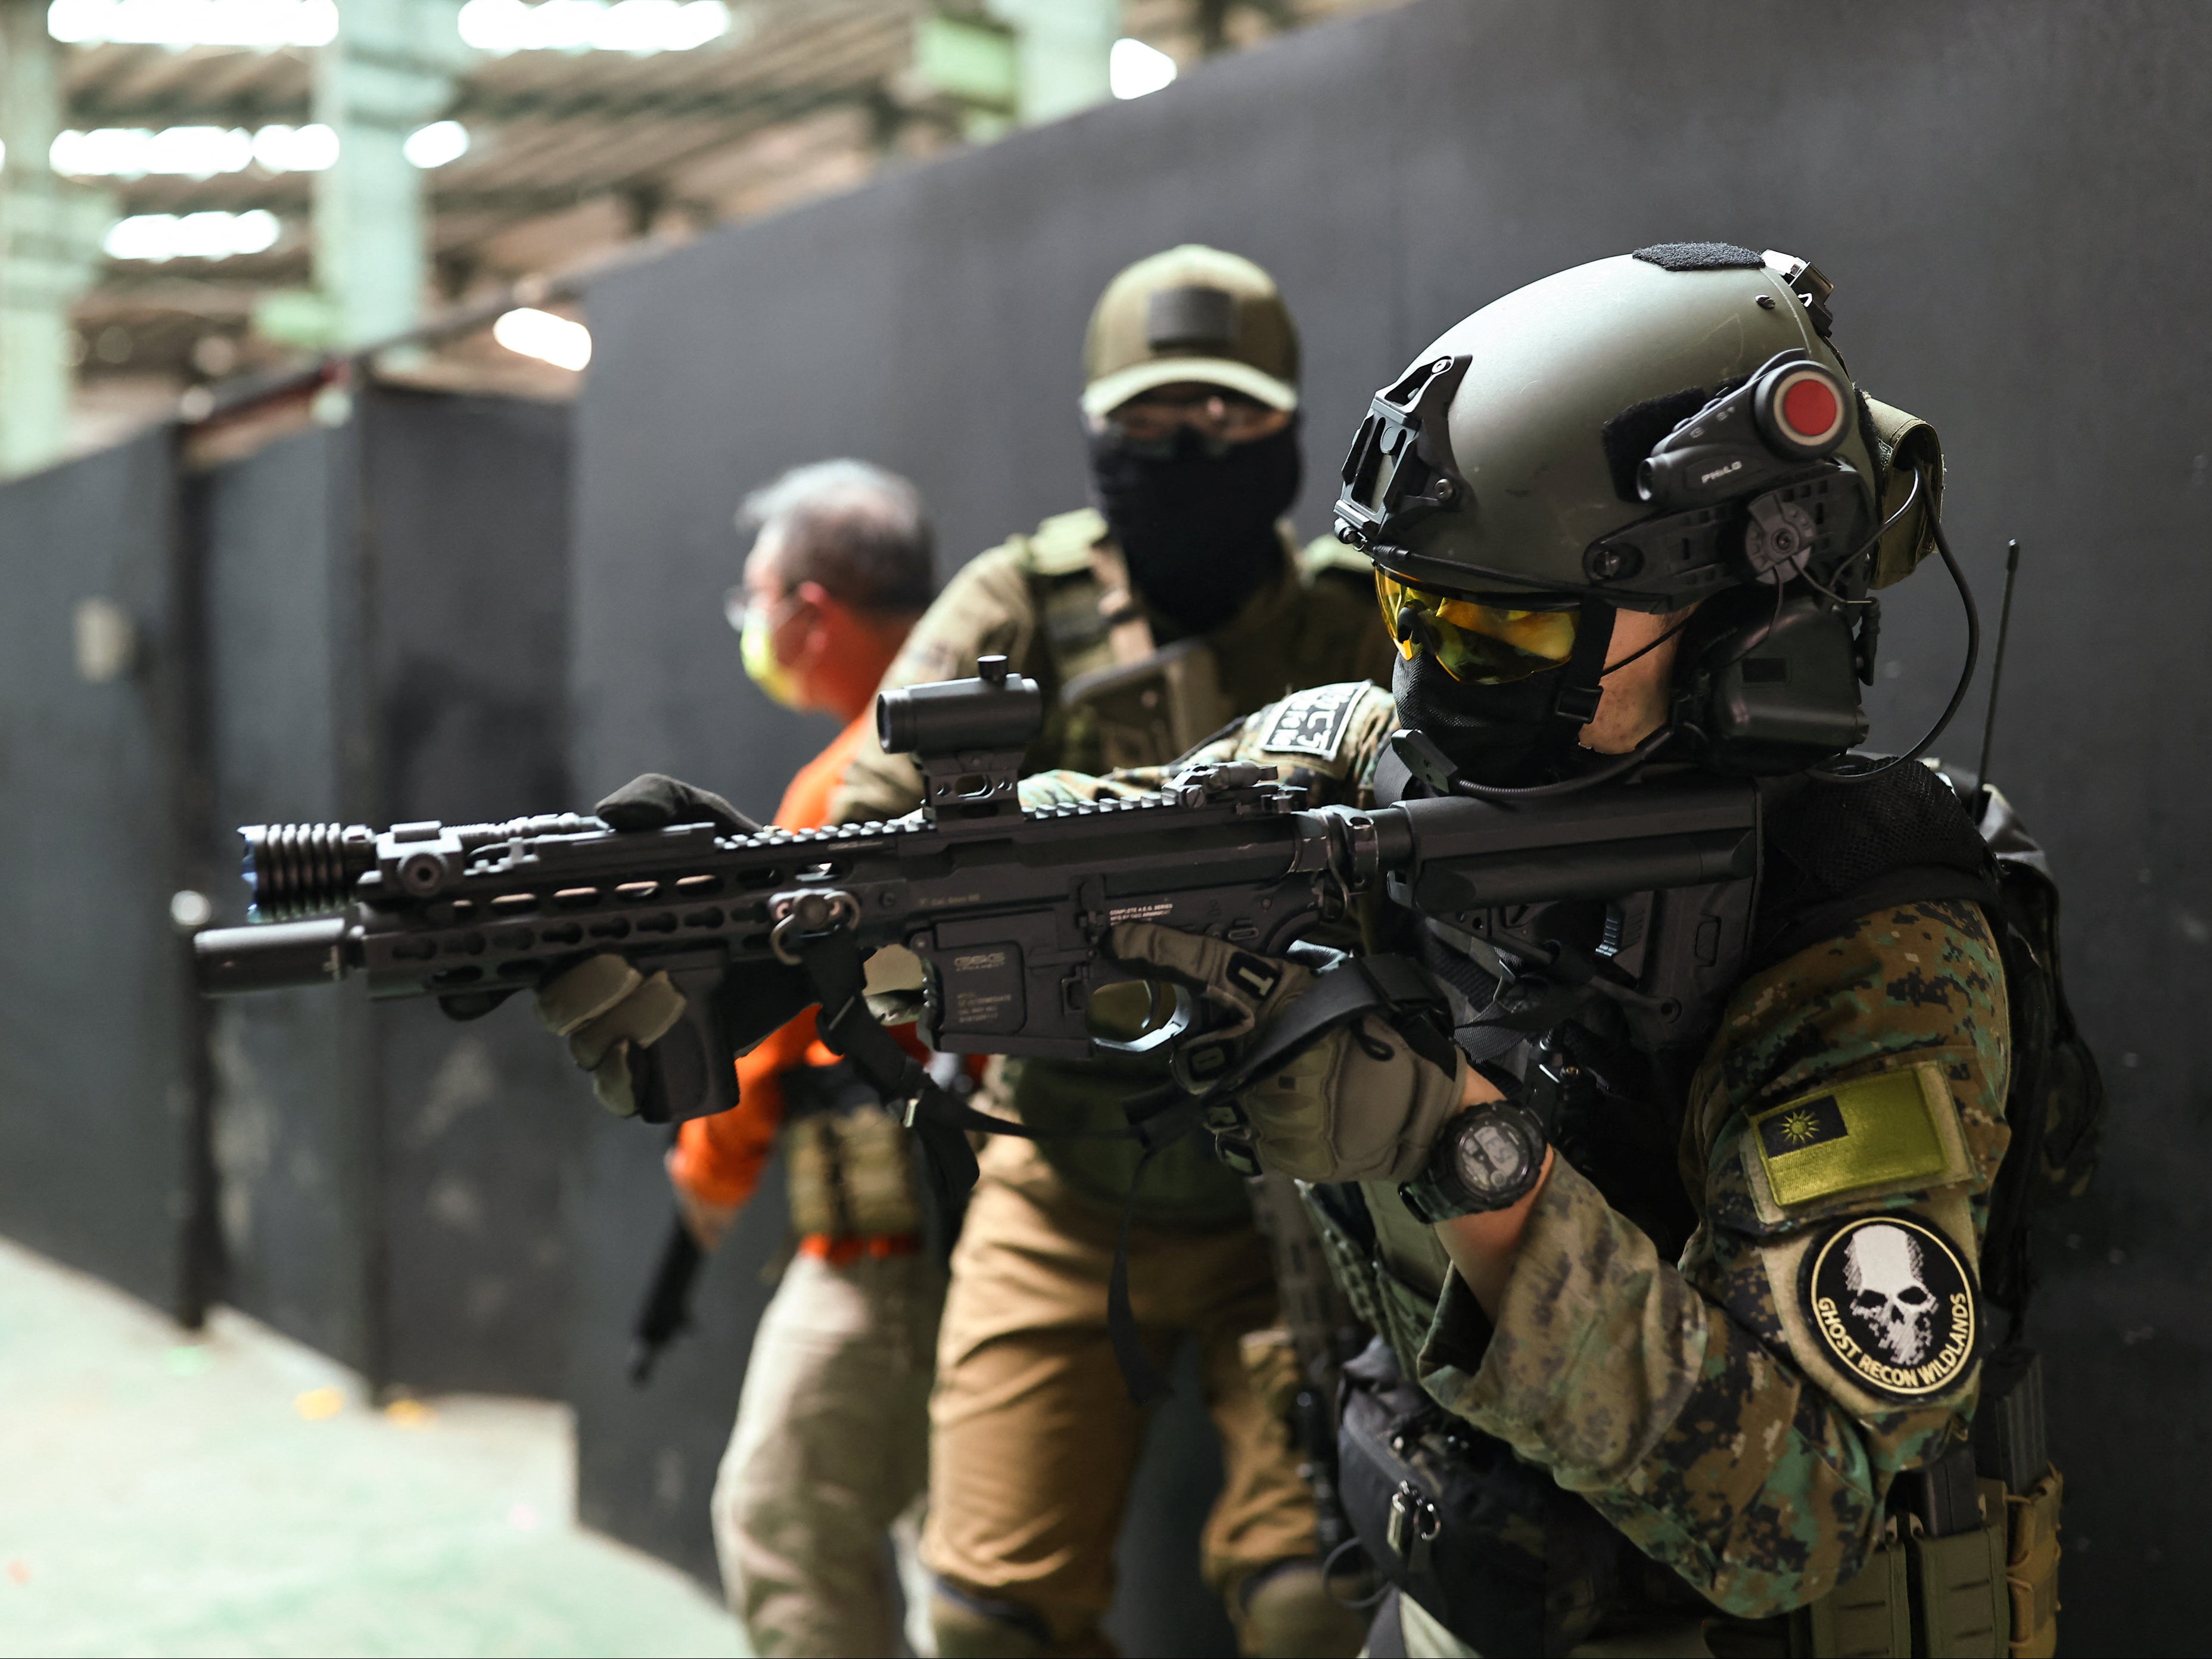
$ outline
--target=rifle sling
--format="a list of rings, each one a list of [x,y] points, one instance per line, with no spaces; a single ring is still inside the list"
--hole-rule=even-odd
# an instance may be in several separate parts
[[[1207,1092],[1232,1095],[1281,1066],[1337,1027],[1373,1014],[1398,1031],[1418,1056],[1449,1073],[1456,1066],[1451,1045],[1439,1022],[1449,1018],[1449,1003],[1431,975],[1403,955],[1377,955],[1346,960],[1320,972],[1311,988],[1301,994],[1255,1036],[1241,1062]]]

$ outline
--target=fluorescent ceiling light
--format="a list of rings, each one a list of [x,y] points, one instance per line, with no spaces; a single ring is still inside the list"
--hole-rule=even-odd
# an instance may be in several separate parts
[[[253,136],[254,160],[270,172],[324,171],[337,161],[340,145],[337,133],[329,125],[316,123],[294,128],[279,123],[260,128]]]
[[[215,46],[271,50],[286,46],[320,46],[335,39],[339,24],[336,0],[52,0],[46,15],[49,35],[69,44],[125,43],[181,47]]]
[[[1117,39],[1110,49],[1109,66],[1110,88],[1115,99],[1134,99],[1161,89],[1176,79],[1177,64],[1171,56],[1133,38]]]
[[[405,141],[403,152],[406,160],[417,168],[428,170],[442,167],[466,154],[471,141],[466,128],[458,121],[449,119],[434,122],[416,130]]]
[[[465,45],[497,55],[536,49],[574,52],[598,50],[645,53],[695,49],[729,32],[732,23],[731,8],[722,0],[542,0],[532,5],[520,0],[466,0],[459,15],[459,33]]]
[[[118,259],[162,262],[179,258],[215,259],[265,252],[278,241],[282,227],[275,215],[263,209],[240,213],[205,211],[180,216],[164,214],[132,216],[112,225],[102,244],[108,257]]]
[[[70,176],[141,177],[149,174],[173,174],[203,179],[244,171],[254,159],[254,138],[244,130],[191,125],[160,130],[105,128],[87,131],[64,131],[57,136],[50,147],[49,163],[55,172]]]
[[[503,313],[493,325],[493,338],[505,349],[580,372],[591,362],[592,340],[589,330],[582,324],[536,308],[519,308]]]
[[[242,172],[255,162],[270,173],[323,170],[335,163],[339,145],[330,126],[319,124],[297,128],[275,124],[253,131],[208,126],[177,127],[161,130],[106,128],[58,133],[50,148],[50,167],[65,176],[134,179],[155,174],[205,178]]]

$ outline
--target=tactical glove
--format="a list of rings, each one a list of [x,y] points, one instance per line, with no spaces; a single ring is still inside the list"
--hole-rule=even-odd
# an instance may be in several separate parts
[[[1377,1016],[1368,1015],[1331,1028],[1269,1073],[1249,1082],[1237,1097],[1259,1158],[1267,1168],[1312,1182],[1404,1181],[1420,1169],[1445,1120],[1458,1108],[1467,1063],[1453,1051],[1454,1069],[1448,1072],[1416,1054],[1412,1044]],[[1316,975],[1298,963],[1255,955],[1224,941],[1143,923],[1124,923],[1113,928],[1109,948],[1118,961],[1137,971],[1187,986],[1201,996],[1218,1020],[1202,1041],[1244,1048],[1316,982]]]
[[[638,1085],[631,1063],[677,1024],[687,1005],[665,971],[646,977],[622,957],[610,953],[593,957],[544,984],[536,994],[536,1011],[540,1022],[555,1035],[565,1037],[575,1064],[592,1075],[595,1096],[617,1116],[634,1116],[638,1109]]]
[[[600,800],[593,810],[613,830],[628,832],[658,830],[678,823],[711,823],[732,833],[755,834],[762,828],[717,794],[658,773],[644,774]]]

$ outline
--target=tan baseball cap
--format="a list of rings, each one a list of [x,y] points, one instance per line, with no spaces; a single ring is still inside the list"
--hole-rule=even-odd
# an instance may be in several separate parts
[[[1200,245],[1186,244],[1139,261],[1124,270],[1109,284],[1092,313],[1085,337],[1083,411],[1096,420],[1141,392],[1172,383],[1196,381],[1223,386],[1282,411],[1298,406],[1299,347],[1295,326],[1272,277],[1249,259]]]

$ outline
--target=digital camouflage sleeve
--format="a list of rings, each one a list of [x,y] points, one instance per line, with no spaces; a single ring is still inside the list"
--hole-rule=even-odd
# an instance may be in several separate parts
[[[1853,1576],[1876,1538],[1890,1482],[1964,1436],[1974,1402],[1983,1317],[1977,1277],[1987,1190],[2010,1135],[2002,1119],[2009,1042],[1998,953],[1978,907],[1948,902],[1887,910],[1751,978],[1735,994],[1692,1086],[1682,1147],[1683,1175],[1703,1220],[1678,1266],[1668,1266],[1572,1167],[1559,1162],[1536,1205],[1493,1329],[1464,1291],[1443,1295],[1420,1357],[1421,1382],[1438,1401],[1584,1495],[1630,1538],[1728,1611],[1754,1617],[1804,1604]]]
[[[1438,1401],[1584,1496],[1632,1540],[1728,1612],[1755,1618],[1805,1604],[1854,1575],[1879,1534],[1891,1481],[1965,1434],[1974,1403],[1984,1334],[1977,1269],[1989,1187],[2010,1136],[2003,1120],[2009,1045],[2002,968],[1985,916],[1971,902],[1939,902],[1887,909],[1746,980],[1728,1006],[1689,1090],[1680,1168],[1701,1224],[1674,1264],[1562,1158],[1538,1200],[1494,1326],[1449,1268],[1440,1245],[1385,1185],[1364,1188],[1392,1270],[1434,1310],[1417,1344],[1419,1380]],[[1302,772],[1320,800],[1370,803],[1374,769],[1394,723],[1387,693],[1361,698],[1325,757],[1280,746],[1310,692],[1262,711],[1203,752]],[[1148,786],[1155,773],[1097,780],[1054,774],[1024,783],[1025,799],[1068,800]]]

